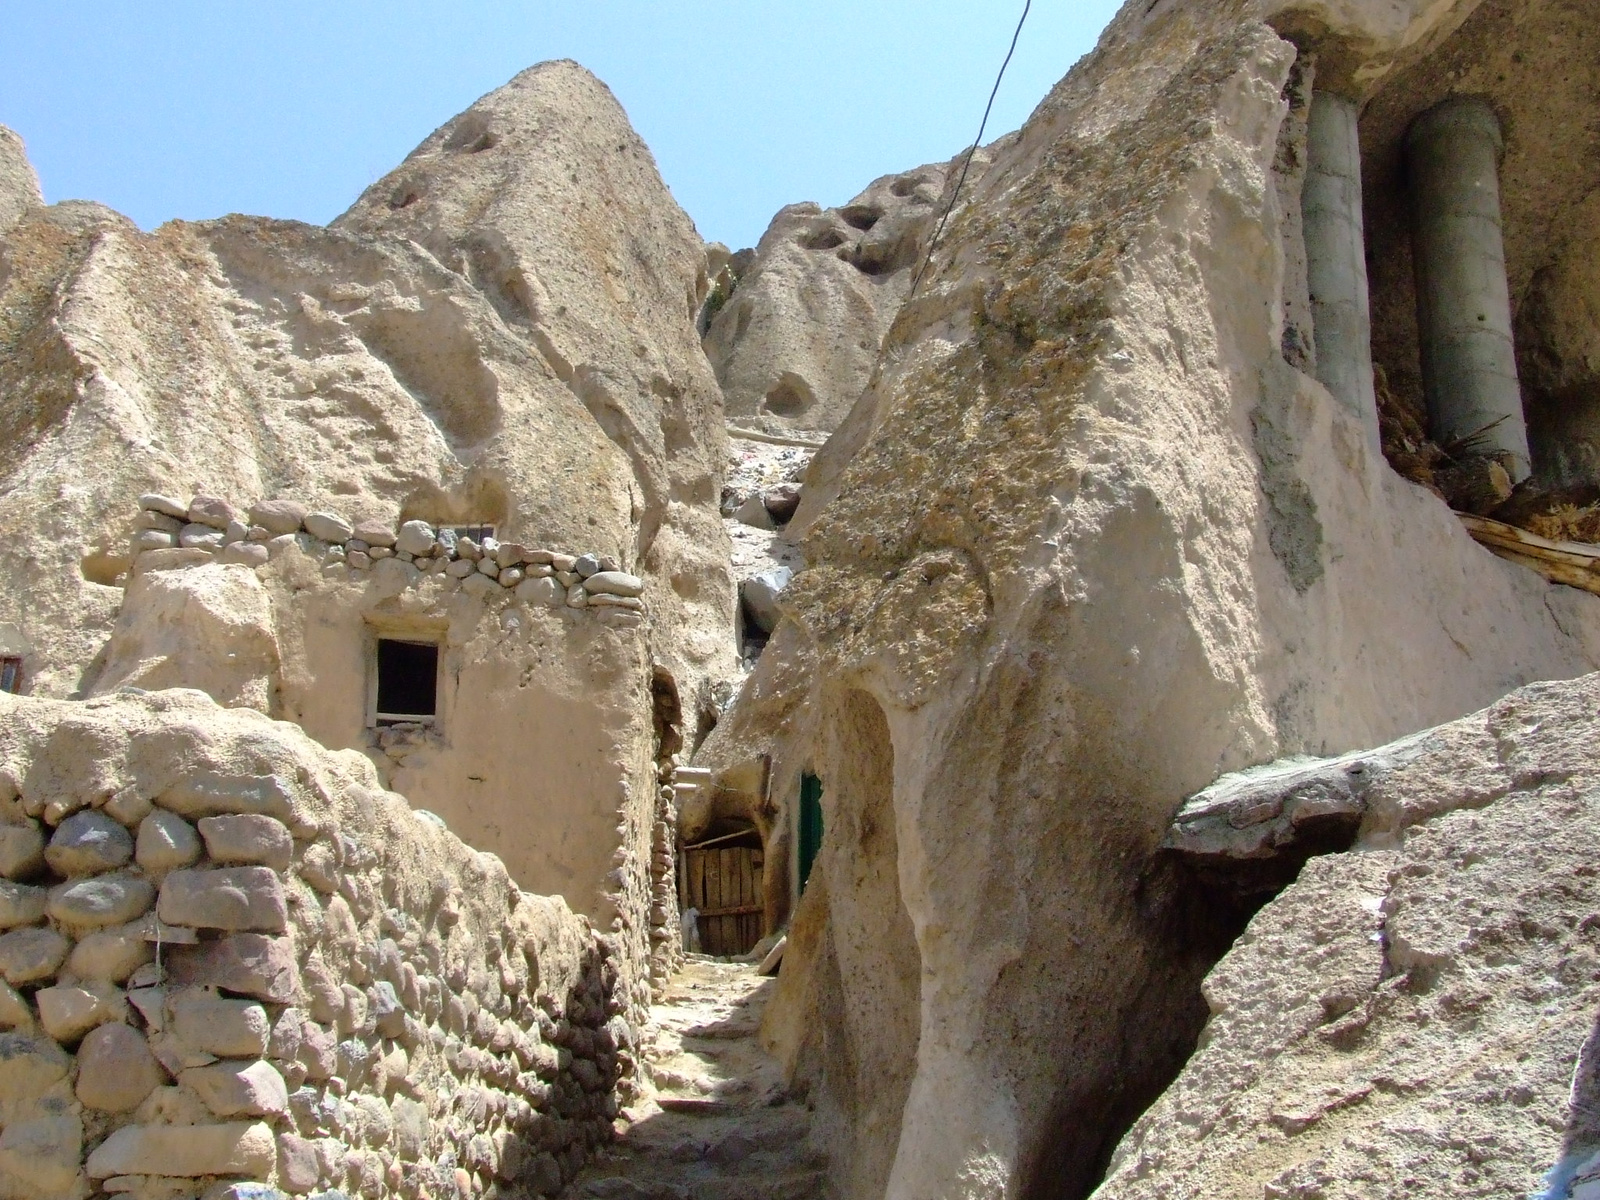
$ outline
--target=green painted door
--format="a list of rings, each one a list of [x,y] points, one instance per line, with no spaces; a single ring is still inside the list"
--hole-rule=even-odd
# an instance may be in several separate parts
[[[822,787],[820,780],[814,775],[807,773],[802,775],[798,824],[799,887],[803,891],[820,849],[823,837],[823,814],[821,805]]]

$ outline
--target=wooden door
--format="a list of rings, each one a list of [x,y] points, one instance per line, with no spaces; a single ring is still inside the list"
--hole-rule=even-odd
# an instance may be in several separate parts
[[[689,907],[697,908],[701,951],[714,956],[735,956],[748,953],[762,937],[762,893],[763,853],[759,847],[708,844],[685,848],[685,866]]]

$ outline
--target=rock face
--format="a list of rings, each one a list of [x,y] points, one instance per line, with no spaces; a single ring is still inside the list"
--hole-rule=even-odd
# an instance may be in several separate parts
[[[1260,900],[1205,903],[1207,881],[1162,848],[1178,805],[1224,772],[1297,754],[1338,754],[1451,720],[1535,679],[1572,678],[1600,666],[1600,603],[1491,558],[1437,498],[1393,474],[1356,418],[1315,379],[1288,334],[1304,286],[1298,219],[1307,87],[1419,112],[1439,99],[1429,88],[1384,94],[1496,6],[1130,4],[982,175],[915,298],[895,318],[864,396],[811,464],[794,521],[807,562],[783,595],[785,615],[735,705],[694,760],[717,775],[717,796],[760,763],[771,831],[767,862],[797,865],[803,776],[820,780],[823,844],[796,911],[767,1035],[818,1101],[845,1197],[1085,1196],[1123,1133],[1183,1067],[1207,1018],[1200,983]],[[1185,1194],[1146,1179],[1143,1194]]]
[[[962,159],[879,178],[847,205],[826,210],[813,203],[790,205],[777,214],[742,271],[732,265],[718,275],[712,303],[718,305],[703,341],[724,393],[727,414],[732,424],[770,432],[834,430],[842,421],[866,385],[885,336],[906,297],[936,223],[945,209]],[[995,148],[977,150],[967,184],[982,176]]]
[[[44,203],[37,176],[27,159],[22,139],[13,130],[0,125],[0,237],[20,219],[26,208]]]
[[[1162,1195],[1389,1196],[1425,1187],[1457,1197],[1547,1194],[1565,1200],[1572,1178],[1600,1151],[1595,1026],[1600,957],[1591,927],[1600,889],[1585,849],[1600,817],[1600,773],[1592,753],[1600,675],[1568,683],[1529,686],[1477,714],[1367,755],[1359,833],[1350,852],[1311,859],[1292,885],[1262,910],[1204,983],[1211,1015],[1197,1051],[1176,1081],[1121,1142],[1097,1199]],[[1297,790],[1292,782],[1259,794],[1283,797]]]

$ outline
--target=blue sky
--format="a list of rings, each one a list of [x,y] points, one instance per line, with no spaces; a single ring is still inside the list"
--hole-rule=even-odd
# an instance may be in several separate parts
[[[582,62],[612,86],[656,156],[666,180],[706,238],[753,245],[778,207],[801,199],[841,204],[876,176],[951,156],[970,141],[1022,5],[1005,0],[823,0],[784,4],[751,0],[542,0],[538,3],[335,0],[95,2],[88,0],[9,0],[0,48],[0,121],[23,134],[49,201],[80,197],[105,202],[149,229],[172,217],[200,219],[237,211],[326,223],[445,120],[532,63],[567,56]],[[985,139],[1016,127],[1094,40],[1117,6],[1112,0],[1035,0]]]

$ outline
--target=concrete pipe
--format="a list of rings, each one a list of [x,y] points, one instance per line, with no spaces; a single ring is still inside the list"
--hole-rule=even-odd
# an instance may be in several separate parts
[[[1501,225],[1498,166],[1503,144],[1499,122],[1490,105],[1480,100],[1460,98],[1444,102],[1417,118],[1406,135],[1406,151],[1414,205],[1414,249],[1422,370],[1432,436],[1443,445],[1472,436],[1488,452],[1501,454],[1514,483],[1529,476],[1531,465],[1515,360],[1510,303]]]
[[[1368,445],[1375,455],[1381,452],[1371,348],[1371,322],[1364,238],[1358,112],[1355,103],[1328,92],[1315,92],[1310,107],[1308,133],[1308,168],[1302,195],[1302,213],[1316,353],[1316,377],[1361,422]]]

